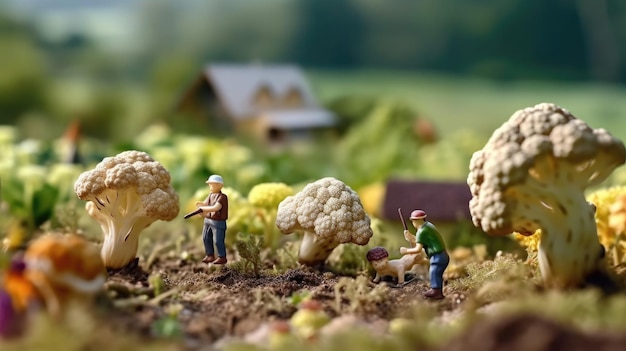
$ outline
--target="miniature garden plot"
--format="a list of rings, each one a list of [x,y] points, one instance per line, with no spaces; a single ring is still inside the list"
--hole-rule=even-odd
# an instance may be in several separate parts
[[[24,245],[15,240],[25,227],[17,226],[4,241],[7,252],[0,293],[0,341],[3,350],[89,350],[94,349],[179,350],[335,350],[344,349],[381,350],[536,350],[623,349],[626,320],[624,245],[626,191],[624,187],[594,189],[626,160],[624,144],[605,130],[593,128],[555,104],[541,104],[516,112],[472,158],[468,180],[472,195],[469,206],[474,224],[488,235],[513,234],[526,249],[525,255],[505,251],[489,254],[485,246],[453,247],[418,204],[400,216],[404,231],[392,225],[381,226],[366,212],[358,193],[340,179],[325,177],[295,187],[279,182],[257,184],[245,198],[228,184],[237,180],[227,169],[206,178],[206,188],[186,195],[182,205],[170,172],[145,151],[126,151],[105,159],[75,177],[74,191],[85,202],[84,219],[93,219],[101,231],[100,238],[76,234],[77,230],[46,230]],[[149,235],[144,232],[160,226],[165,235]]]

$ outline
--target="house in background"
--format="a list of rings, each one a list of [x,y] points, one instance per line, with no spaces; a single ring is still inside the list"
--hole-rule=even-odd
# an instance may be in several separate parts
[[[335,115],[320,106],[314,96],[305,76],[300,68],[294,65],[267,65],[209,64],[190,87],[185,91],[177,107],[178,111],[207,121],[209,129],[215,134],[229,134],[250,135],[260,141],[279,142],[288,141],[308,136],[314,131],[332,129],[336,123]]]

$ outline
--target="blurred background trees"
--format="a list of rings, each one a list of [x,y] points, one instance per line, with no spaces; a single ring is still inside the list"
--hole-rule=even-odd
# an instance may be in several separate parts
[[[208,61],[260,62],[296,62],[311,72],[323,69],[338,72],[379,69],[412,72],[441,72],[462,77],[477,77],[502,82],[523,80],[597,82],[621,85],[626,83],[626,3],[618,0],[449,0],[445,4],[432,0],[344,0],[326,1],[304,0],[217,0],[211,1],[137,0],[133,1],[105,0],[90,2],[75,0],[4,0],[0,5],[0,39],[3,73],[0,79],[0,118],[3,123],[21,123],[28,134],[39,137],[47,133],[57,133],[73,119],[83,119],[87,133],[99,137],[117,139],[129,138],[151,121],[168,119],[180,93]],[[49,121],[58,121],[58,128],[45,128]]]

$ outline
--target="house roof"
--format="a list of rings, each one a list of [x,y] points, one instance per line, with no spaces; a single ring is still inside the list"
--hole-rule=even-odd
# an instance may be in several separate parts
[[[386,185],[385,197],[383,203],[382,218],[389,220],[400,220],[398,212],[398,208],[402,208],[404,217],[408,218],[411,211],[415,209],[423,209],[428,215],[428,220],[436,224],[437,221],[448,222],[452,222],[472,219],[469,210],[469,202],[472,197],[469,187],[465,182],[443,182],[413,181],[391,180]]]
[[[296,89],[301,93],[303,108],[319,108],[318,104],[301,69],[295,65],[288,64],[276,65],[249,65],[227,64],[210,64],[205,67],[203,74],[212,85],[227,111],[233,118],[245,118],[257,113],[259,109],[254,106],[254,99],[260,88],[267,87],[276,98],[284,98],[289,91]]]
[[[333,114],[328,111],[321,109],[299,109],[297,110],[282,110],[268,111],[262,115],[265,124],[269,127],[283,130],[304,129],[315,127],[329,127],[334,126],[336,122]]]

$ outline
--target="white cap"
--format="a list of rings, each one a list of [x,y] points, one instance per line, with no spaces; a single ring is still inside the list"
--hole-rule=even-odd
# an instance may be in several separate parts
[[[218,183],[223,184],[223,178],[219,175],[213,174],[215,175],[212,175],[207,179],[205,183]]]

